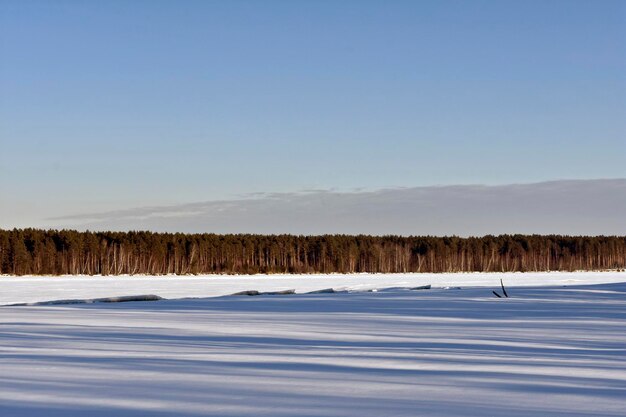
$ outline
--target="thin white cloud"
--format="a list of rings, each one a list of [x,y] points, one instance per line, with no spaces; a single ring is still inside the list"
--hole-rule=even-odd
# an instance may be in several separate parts
[[[507,233],[548,233],[596,235],[601,234],[626,235],[626,179],[606,180],[570,180],[494,186],[467,185],[384,189],[375,191],[340,192],[329,190],[308,190],[296,193],[258,193],[232,200],[212,201],[164,207],[149,207],[92,214],[84,214],[53,219],[57,226],[96,230],[148,230],[177,232],[326,234],[324,233],[424,235],[458,235],[462,236]]]

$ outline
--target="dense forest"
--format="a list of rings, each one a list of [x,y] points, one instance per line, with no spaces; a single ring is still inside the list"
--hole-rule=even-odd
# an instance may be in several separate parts
[[[406,272],[517,271],[586,270],[626,269],[626,237],[599,237],[543,235],[506,235],[463,238],[457,237],[424,237],[327,235],[319,236],[265,235],[238,234],[234,235],[132,232],[80,232],[69,230],[0,230],[0,274],[24,275],[29,274],[99,274],[106,275],[129,274],[204,274],[208,273],[247,274],[257,273]]]

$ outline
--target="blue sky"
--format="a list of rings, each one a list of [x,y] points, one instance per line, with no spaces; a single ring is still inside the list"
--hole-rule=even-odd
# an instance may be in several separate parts
[[[233,198],[252,192],[291,192],[309,189],[348,190],[459,184],[507,184],[559,179],[625,178],[626,168],[626,1],[159,1],[0,1],[0,227],[35,225],[47,216]]]

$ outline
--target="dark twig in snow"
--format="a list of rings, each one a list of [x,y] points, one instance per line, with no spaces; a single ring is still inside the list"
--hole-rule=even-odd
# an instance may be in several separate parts
[[[501,285],[504,296],[507,298],[509,297],[504,287],[502,279],[501,280]]]

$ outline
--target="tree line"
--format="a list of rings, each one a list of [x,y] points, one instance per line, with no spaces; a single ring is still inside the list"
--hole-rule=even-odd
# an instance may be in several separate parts
[[[20,275],[69,274],[103,275],[136,274],[213,274],[296,273],[355,273],[362,272],[383,273],[406,272],[467,272],[556,271],[626,269],[626,236],[507,235],[460,238],[462,237],[337,235],[307,236],[284,235],[155,233],[146,231],[114,232],[81,232],[70,230],[15,229],[0,231],[0,274]]]

